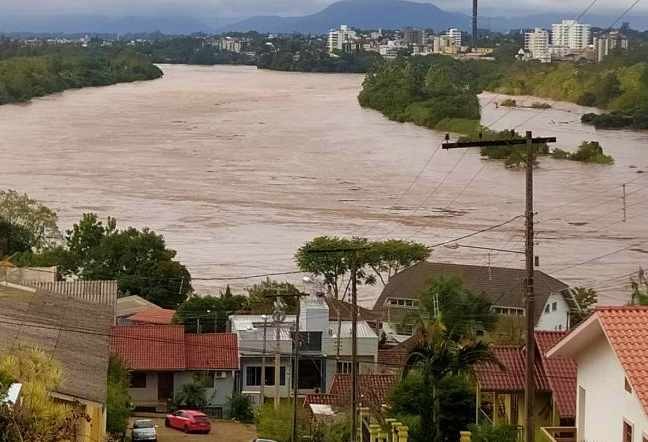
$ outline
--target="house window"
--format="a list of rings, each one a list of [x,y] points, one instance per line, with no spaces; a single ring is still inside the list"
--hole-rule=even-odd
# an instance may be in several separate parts
[[[246,386],[260,386],[261,382],[261,367],[246,367]]]
[[[632,388],[626,376],[625,381],[625,391],[629,393],[632,393]]]
[[[133,372],[129,374],[129,387],[132,388],[146,388],[146,373],[140,372]]]
[[[246,367],[246,386],[261,386],[262,367],[256,366],[254,367]],[[265,369],[265,386],[275,386],[274,379],[275,372],[274,367],[268,365]],[[286,385],[286,368],[281,366],[280,371],[280,385]]]
[[[545,313],[549,313],[550,311],[550,305],[548,304],[545,306],[545,310],[544,308]]]
[[[553,302],[552,305],[552,311],[556,311],[557,309],[557,302]]]
[[[340,374],[351,374],[352,372],[352,362],[346,361],[338,361],[337,364],[337,373]]]
[[[633,442],[633,426],[624,420],[623,425],[623,437],[622,442]]]
[[[275,367],[265,367],[265,380],[266,378],[265,386],[275,386]],[[280,385],[282,386],[286,385],[286,367],[280,367]]]

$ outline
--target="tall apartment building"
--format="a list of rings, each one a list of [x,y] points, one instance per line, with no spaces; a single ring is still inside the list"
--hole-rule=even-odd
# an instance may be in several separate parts
[[[351,50],[357,39],[356,32],[351,29],[346,25],[341,25],[338,30],[332,30],[329,32],[327,45],[329,53],[333,53],[336,51],[343,51],[347,52]]]
[[[551,63],[550,39],[550,35],[548,31],[540,28],[535,28],[533,32],[529,32],[525,33],[525,40],[524,47],[530,54],[532,59],[541,61],[543,63]]]
[[[602,35],[594,38],[593,44],[595,49],[596,59],[597,62],[601,62],[613,49],[628,49],[629,44],[627,38],[617,31],[612,31],[607,34]]]
[[[422,45],[424,44],[424,33],[422,30],[409,27],[405,27],[401,32],[403,43],[407,44],[407,45],[411,44]]]
[[[553,24],[552,29],[552,43],[554,47],[562,48],[566,48],[574,50],[580,50],[584,49],[590,44],[591,36],[591,25],[579,23],[574,20],[564,20],[559,24]]]
[[[462,46],[462,33],[459,29],[455,28],[452,28],[447,31],[446,35],[453,41],[455,46],[459,48]]]

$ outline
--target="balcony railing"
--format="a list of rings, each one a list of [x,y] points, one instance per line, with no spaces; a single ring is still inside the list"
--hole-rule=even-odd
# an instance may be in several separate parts
[[[542,427],[541,429],[543,434],[545,437],[547,442],[576,442],[577,438],[577,429],[574,427]]]

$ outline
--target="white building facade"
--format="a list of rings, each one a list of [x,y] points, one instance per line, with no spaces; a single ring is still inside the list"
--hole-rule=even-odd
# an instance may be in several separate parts
[[[350,47],[358,40],[356,32],[351,29],[346,25],[341,25],[339,29],[335,30],[331,30],[328,35],[327,47],[330,54],[336,51],[348,51]]]
[[[525,42],[524,49],[530,52],[532,59],[538,60],[544,63],[551,63],[550,36],[549,32],[540,28],[535,28],[533,32],[529,32],[525,33]]]
[[[552,29],[552,43],[554,47],[563,48],[567,48],[573,50],[581,50],[585,49],[590,45],[591,37],[591,25],[579,23],[574,20],[564,20],[559,24],[553,24]]]
[[[460,48],[462,45],[462,31],[456,28],[452,28],[447,31],[447,35],[454,44],[456,47]]]
[[[648,440],[648,380],[641,374],[648,366],[648,308],[619,307],[615,308],[611,307],[596,311],[592,316],[578,327],[548,352],[549,359],[554,356],[574,358],[577,364],[577,403],[576,418],[578,442],[605,442],[610,441],[633,442],[644,442]]]

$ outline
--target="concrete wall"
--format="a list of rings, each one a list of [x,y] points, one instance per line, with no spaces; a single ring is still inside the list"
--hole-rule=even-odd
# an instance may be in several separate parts
[[[621,441],[624,420],[633,426],[633,442],[642,442],[642,437],[648,438],[648,418],[635,392],[630,393],[625,390],[625,372],[604,335],[600,335],[597,339],[590,344],[587,349],[576,357],[578,368],[577,382],[579,396],[577,400],[577,417],[576,422],[580,422],[578,441],[599,442]]]
[[[367,356],[377,358],[379,339],[376,335],[375,337],[359,337],[357,341],[358,356]],[[337,354],[337,338],[326,335],[322,337],[322,353],[329,358],[334,358]],[[350,356],[352,352],[352,340],[349,338],[341,338],[340,343],[340,356]]]
[[[227,377],[223,378],[214,377],[214,382],[214,387],[205,389],[205,396],[208,402],[208,406],[213,407],[226,407],[229,396],[230,398],[235,390],[234,373],[230,371],[231,372],[226,372]],[[174,374],[174,398],[181,392],[184,385],[193,383],[196,372],[186,371],[188,372],[178,372]],[[209,374],[213,376],[216,374],[212,372]]]
[[[156,405],[158,402],[158,378],[157,373],[146,373],[146,388],[129,388],[129,393],[133,402],[137,406],[147,406]]]
[[[542,313],[536,325],[536,330],[547,331],[559,331],[568,330],[569,326],[569,307],[561,294],[553,294],[548,297],[546,304],[542,306]],[[554,311],[553,308],[554,302],[558,308]],[[546,311],[547,307],[549,311]]]
[[[365,374],[376,373],[376,364],[374,358],[371,356],[359,356],[359,374]],[[326,359],[326,387],[324,392],[328,392],[331,386],[335,375],[337,370],[337,361],[334,357]],[[341,360],[350,361],[350,356],[346,356],[341,358]]]
[[[260,393],[260,386],[251,386],[247,385],[247,377],[246,375],[247,367],[261,367],[262,363],[262,358],[258,357],[241,357],[241,369],[240,373],[241,385],[241,391],[245,393]],[[292,383],[292,370],[290,358],[281,358],[280,366],[285,367],[286,373],[286,381],[285,385],[280,385],[279,391],[280,397],[289,397]],[[266,386],[264,392],[265,397],[269,398],[274,396],[275,388],[274,386]],[[266,367],[274,366],[274,358],[271,354],[266,359]]]

